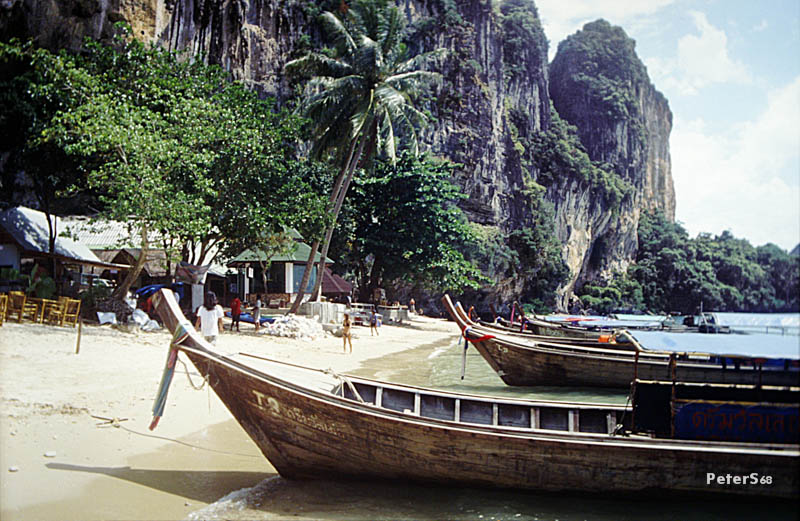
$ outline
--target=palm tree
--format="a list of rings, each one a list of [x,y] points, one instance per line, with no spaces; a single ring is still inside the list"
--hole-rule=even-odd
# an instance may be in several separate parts
[[[409,58],[406,47],[402,40],[405,24],[399,9],[382,1],[357,0],[349,9],[344,5],[338,14],[324,12],[321,20],[334,45],[333,53],[312,52],[285,65],[287,72],[311,78],[306,87],[307,98],[300,108],[313,124],[313,142],[312,155],[318,158],[329,155],[340,164],[340,171],[334,183],[327,208],[331,220],[323,239],[314,241],[297,297],[291,310],[296,313],[308,282],[315,257],[322,241],[318,273],[312,297],[319,298],[324,264],[339,211],[359,162],[381,150],[394,160],[396,148],[396,135],[401,134],[417,152],[417,126],[427,118],[412,105],[412,98],[421,93],[421,89],[440,77],[437,73],[420,70],[420,66],[441,52],[428,52]]]

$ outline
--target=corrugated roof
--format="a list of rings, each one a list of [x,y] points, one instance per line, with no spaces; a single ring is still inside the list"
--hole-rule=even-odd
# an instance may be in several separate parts
[[[21,206],[0,212],[0,223],[25,252],[38,254],[49,255],[49,226],[47,215],[40,211]],[[55,241],[54,254],[63,258],[75,260],[85,264],[104,265],[109,263],[101,261],[85,244],[77,242],[65,237],[57,236]],[[51,222],[55,224],[57,233],[63,230],[64,224],[58,216],[51,216]]]
[[[70,237],[94,250],[105,250],[129,248],[140,248],[141,241],[136,233],[131,234],[128,223],[108,220],[96,220],[83,216],[72,216],[62,218],[64,230]],[[159,233],[151,232],[148,237],[151,244],[161,239]]]

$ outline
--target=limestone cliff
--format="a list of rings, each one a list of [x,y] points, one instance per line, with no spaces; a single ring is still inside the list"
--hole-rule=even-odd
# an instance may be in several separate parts
[[[661,210],[669,219],[674,219],[675,199],[669,151],[669,136],[672,124],[672,116],[666,100],[649,81],[646,69],[634,52],[635,43],[620,29],[601,20],[586,25],[583,29],[562,42],[550,67],[550,91],[554,106],[562,118],[577,127],[578,135],[590,158],[613,172],[633,188],[616,211],[610,212],[594,201],[590,194],[573,193],[569,187],[562,186],[548,193],[559,208],[559,235],[566,245],[566,256],[572,269],[580,262],[581,270],[576,282],[605,277],[628,266],[637,249],[636,230],[641,210]]]
[[[651,86],[644,73],[625,85],[631,97],[629,113],[621,118],[598,114],[591,95],[581,100],[580,85],[569,81],[572,69],[587,59],[561,49],[549,72],[547,61],[547,41],[531,0],[395,0],[407,16],[412,33],[411,44],[421,50],[445,48],[451,52],[436,65],[445,80],[428,108],[435,117],[422,136],[433,151],[463,165],[455,178],[468,196],[462,206],[472,221],[507,233],[531,221],[530,188],[542,186],[555,211],[556,232],[564,245],[564,258],[572,272],[569,282],[561,291],[563,306],[575,284],[625,266],[634,258],[639,211],[646,208],[661,208],[670,217],[675,213],[668,144],[672,118],[665,99]],[[206,60],[220,65],[261,92],[284,97],[289,87],[282,73],[283,64],[320,36],[312,23],[324,2],[293,0],[1,0],[0,5],[0,38],[35,36],[43,46],[78,48],[83,37],[107,38],[115,21],[128,21],[137,37],[170,48],[204,55]],[[613,172],[632,186],[632,192],[614,206],[595,192],[596,186],[576,175],[546,179],[537,162],[534,143],[552,125],[551,101],[563,118],[576,126],[581,141],[593,161],[608,163]],[[519,281],[497,280],[499,300],[508,300],[519,288]],[[630,56],[638,62],[628,37],[619,40]],[[613,60],[597,66],[614,68]]]

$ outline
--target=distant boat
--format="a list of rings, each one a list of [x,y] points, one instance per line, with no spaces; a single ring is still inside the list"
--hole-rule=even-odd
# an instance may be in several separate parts
[[[250,355],[231,357],[215,353],[182,315],[170,291],[160,291],[153,301],[164,323],[175,335],[168,361],[180,350],[188,357],[261,450],[282,476],[295,479],[328,479],[341,477],[423,482],[452,486],[499,487],[546,491],[583,491],[599,493],[654,493],[660,491],[795,498],[800,480],[800,448],[796,445],[693,441],[621,435],[630,420],[629,406],[502,399],[396,385],[271,361]],[[718,483],[716,476],[770,476],[770,483],[756,480],[744,484]],[[163,378],[159,396],[165,396],[169,378]]]
[[[506,384],[516,386],[546,385],[551,386],[581,386],[629,388],[632,381],[637,378],[648,380],[672,380],[673,362],[677,380],[685,382],[728,383],[757,385],[800,386],[800,363],[796,360],[762,358],[702,353],[671,353],[634,348],[632,344],[617,344],[603,348],[567,343],[544,342],[513,337],[469,321],[463,309],[459,311],[446,294],[442,302],[468,341],[472,344]]]

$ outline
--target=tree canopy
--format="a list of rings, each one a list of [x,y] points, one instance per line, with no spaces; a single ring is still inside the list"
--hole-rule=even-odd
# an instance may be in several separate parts
[[[406,150],[395,163],[388,159],[376,159],[375,168],[356,180],[344,211],[341,230],[335,237],[337,252],[344,262],[342,267],[357,274],[362,297],[367,299],[373,289],[397,282],[431,291],[462,291],[467,288],[477,288],[482,278],[479,270],[459,252],[463,245],[474,240],[462,211],[454,203],[464,197],[450,179],[454,164],[427,156],[417,157]]]
[[[48,174],[71,190],[89,189],[102,216],[130,223],[132,230],[142,237],[143,256],[147,253],[147,231],[157,231],[187,257],[199,250],[198,260],[210,261],[214,250],[227,257],[286,227],[321,228],[325,220],[320,199],[302,176],[310,167],[294,157],[302,121],[233,81],[220,67],[204,65],[203,61],[142,44],[123,35],[110,46],[89,40],[82,54],[54,53],[15,42],[1,45],[0,60],[11,65],[12,73],[2,79],[23,108],[3,108],[3,131],[11,132],[7,124],[13,110],[26,112],[16,167],[31,169],[26,157],[44,148],[69,159],[67,163],[47,162]]]
[[[618,308],[646,309],[656,312],[672,312],[693,313],[700,307],[722,311],[767,312],[800,310],[800,258],[791,255],[772,244],[754,247],[746,240],[736,238],[727,230],[718,236],[703,234],[692,240],[680,224],[671,222],[659,213],[642,215],[638,230],[639,248],[636,260],[627,271],[606,283],[585,286],[581,298],[584,304],[602,313]]]

